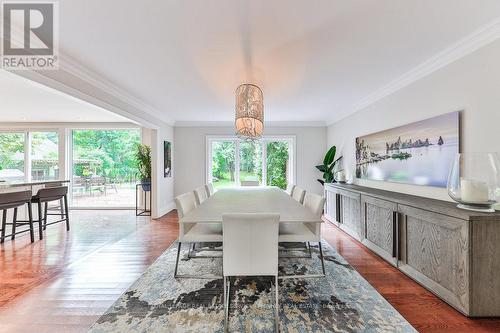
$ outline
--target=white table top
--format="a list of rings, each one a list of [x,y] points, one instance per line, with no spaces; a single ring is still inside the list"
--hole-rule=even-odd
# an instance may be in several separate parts
[[[222,214],[227,213],[280,213],[280,222],[286,223],[297,222],[305,222],[322,223],[323,221],[315,216],[312,212],[296,201],[286,193],[277,187],[243,187],[237,188],[220,189],[216,192],[203,203],[185,215],[179,222],[184,223],[222,223]]]

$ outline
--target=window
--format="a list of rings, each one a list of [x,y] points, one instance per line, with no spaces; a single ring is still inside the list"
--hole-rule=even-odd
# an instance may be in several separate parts
[[[226,137],[207,137],[207,181],[212,182],[215,188],[219,188],[237,186],[243,181],[248,180],[257,180],[262,185],[277,186],[285,190],[288,183],[294,183],[293,153],[295,137],[267,137],[255,142],[251,141],[243,141],[236,138]]]
[[[35,181],[54,180],[59,179],[59,148],[58,143],[59,139],[58,132],[52,131],[48,132],[31,132],[31,154],[30,158],[31,168],[31,179]]]
[[[129,208],[135,206],[135,185],[137,181],[137,173],[135,152],[137,144],[141,142],[140,129],[115,129],[97,130],[83,129],[72,131],[72,168],[73,172],[72,193],[72,203],[74,207],[94,208],[98,207]]]
[[[266,174],[267,178],[266,185],[271,186],[277,186],[283,189],[286,189],[288,182],[289,173],[288,171],[290,168],[290,145],[288,141],[271,141],[267,142],[266,151]]]
[[[231,187],[236,186],[236,178],[235,159],[236,145],[236,141],[211,141],[211,174],[210,178],[216,188],[225,187]]]
[[[258,181],[262,186],[262,146],[261,142],[244,141],[239,143],[240,166],[239,171],[239,177],[240,181]]]
[[[0,134],[0,180],[15,181],[26,180],[25,169],[25,132],[17,133],[19,132],[13,133],[4,132]]]

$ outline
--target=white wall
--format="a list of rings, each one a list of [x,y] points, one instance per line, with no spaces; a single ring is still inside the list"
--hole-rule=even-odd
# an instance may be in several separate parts
[[[462,110],[462,152],[471,152],[500,151],[500,41],[496,41],[447,66],[383,99],[328,127],[328,145],[337,145],[344,157],[344,165],[357,184],[446,200],[450,200],[445,189],[355,179],[355,137],[375,132],[453,111]]]
[[[164,177],[164,141],[170,141],[175,148],[174,139],[174,132],[172,126],[163,126],[158,129],[152,130],[148,130],[151,139],[150,143],[152,150],[152,195],[153,199],[152,208],[152,217],[157,218],[162,216],[175,208],[174,199],[174,187],[175,167],[172,171],[172,177]],[[173,153],[172,159],[175,160]]]
[[[206,182],[206,135],[234,135],[234,128],[229,126],[222,126],[212,127],[208,126],[198,127],[175,127],[174,131],[175,133],[174,157],[175,195],[178,195],[190,191]],[[315,180],[322,175],[316,170],[314,166],[322,162],[326,149],[326,127],[316,126],[310,127],[266,127],[264,131],[264,135],[294,135],[296,138],[296,158],[295,160],[296,168],[295,172],[297,185],[302,187],[309,191],[318,193],[322,193],[322,186]]]

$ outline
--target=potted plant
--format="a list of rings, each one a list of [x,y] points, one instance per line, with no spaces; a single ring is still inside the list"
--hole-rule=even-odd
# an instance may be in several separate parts
[[[138,163],[138,172],[143,190],[146,191],[151,191],[151,148],[148,146],[140,143],[137,147],[136,156]]]
[[[336,146],[332,146],[325,155],[324,160],[322,165],[317,165],[316,168],[323,173],[323,179],[317,179],[323,186],[325,182],[326,183],[330,183],[335,182],[334,175],[334,168],[342,158],[341,156],[335,160],[336,150]]]

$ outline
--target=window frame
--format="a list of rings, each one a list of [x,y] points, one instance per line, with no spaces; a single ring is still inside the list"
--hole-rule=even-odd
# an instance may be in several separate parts
[[[24,182],[32,182],[32,177],[31,173],[32,169],[32,159],[31,152],[32,132],[52,132],[58,134],[58,166],[60,171],[59,178],[62,180],[66,173],[62,173],[65,167],[64,144],[64,132],[60,128],[42,127],[8,129],[0,127],[0,133],[20,133],[24,134]]]
[[[292,184],[296,183],[296,135],[271,135],[269,136],[263,136],[259,141],[262,146],[262,181],[263,185],[267,184],[267,143],[272,142],[281,141],[288,142],[289,146],[289,163],[288,178]],[[206,135],[206,150],[205,159],[206,157],[205,183],[210,183],[212,179],[212,143],[219,141],[230,141],[235,143],[235,177],[236,187],[241,187],[240,174],[240,142],[244,141],[235,136],[221,135]]]

